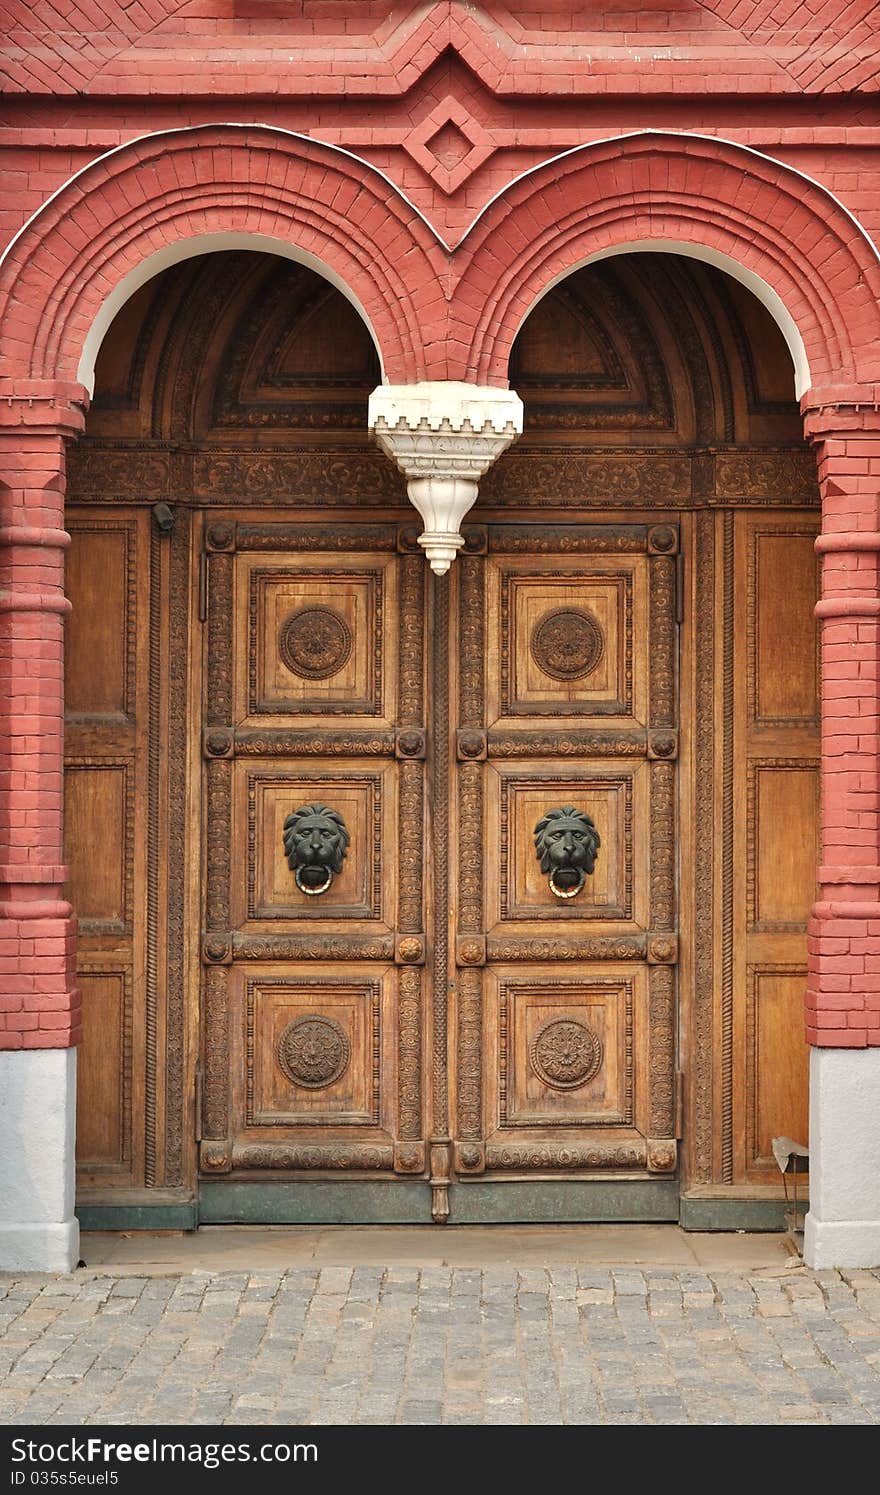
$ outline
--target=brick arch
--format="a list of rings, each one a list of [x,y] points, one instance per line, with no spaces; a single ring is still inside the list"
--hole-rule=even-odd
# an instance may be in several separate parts
[[[425,220],[378,170],[346,151],[274,127],[221,125],[165,131],[132,141],[92,162],[51,196],[11,242],[0,268],[0,331],[8,357],[6,373],[26,380],[76,382],[101,336],[94,335],[137,284],[179,258],[237,241],[297,258],[328,275],[359,309],[374,336],[387,379],[400,382],[444,376],[435,368],[419,334],[427,309],[437,303],[446,256]]]
[[[646,131],[576,148],[530,171],[500,192],[481,213],[459,247],[454,311],[459,325],[473,328],[465,358],[471,377],[482,383],[506,384],[511,344],[530,309],[554,283],[589,261],[619,252],[651,248],[694,255],[725,267],[753,288],[778,320],[798,365],[800,391],[834,388],[837,394],[880,383],[880,261],[867,235],[830,192],[796,170],[750,149],[709,137]]]

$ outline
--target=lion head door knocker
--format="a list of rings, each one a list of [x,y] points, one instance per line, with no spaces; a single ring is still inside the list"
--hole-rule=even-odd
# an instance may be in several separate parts
[[[583,888],[586,876],[593,873],[597,854],[601,843],[593,819],[570,805],[547,812],[537,824],[534,831],[535,848],[542,872],[549,875],[549,888],[558,899],[574,898]]]
[[[283,844],[289,867],[295,874],[296,884],[300,891],[310,896],[322,895],[330,888],[334,875],[340,872],[351,839],[342,815],[322,804],[312,804],[301,807],[286,817],[283,829]]]

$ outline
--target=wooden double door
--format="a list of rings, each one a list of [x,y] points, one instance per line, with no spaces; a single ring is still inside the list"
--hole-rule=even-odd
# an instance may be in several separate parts
[[[202,1177],[386,1176],[432,1184],[434,1218],[446,1217],[450,1181],[479,1187],[486,1179],[671,1175],[677,1168],[676,1022],[677,526],[670,524],[472,526],[449,577],[432,577],[411,526],[266,522],[214,514],[202,533],[203,733],[199,1164]]]

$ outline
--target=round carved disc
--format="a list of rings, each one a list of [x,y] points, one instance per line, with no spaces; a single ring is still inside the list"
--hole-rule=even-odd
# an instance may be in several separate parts
[[[541,1081],[549,1087],[560,1090],[577,1088],[587,1083],[598,1072],[603,1060],[602,1044],[597,1034],[583,1023],[569,1019],[557,1020],[549,1021],[540,1029],[530,1045],[530,1058],[533,1069]]]
[[[332,1084],[343,1075],[350,1061],[350,1045],[347,1035],[339,1024],[329,1018],[310,1015],[297,1019],[286,1026],[279,1037],[277,1049],[278,1062],[285,1075],[293,1084],[307,1088],[321,1088]]]
[[[578,679],[592,672],[599,662],[604,651],[604,634],[595,617],[585,610],[574,608],[556,609],[545,615],[533,629],[530,644],[532,656],[543,672],[552,678],[565,681]]]
[[[287,617],[280,630],[278,642],[279,654],[283,663],[291,673],[312,680],[325,679],[335,674],[347,663],[352,651],[352,633],[344,618],[334,610],[324,606],[309,606],[298,610]]]

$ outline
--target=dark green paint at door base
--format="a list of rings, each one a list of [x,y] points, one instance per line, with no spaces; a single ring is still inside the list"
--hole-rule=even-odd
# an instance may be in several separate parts
[[[679,1198],[676,1180],[655,1180],[635,1182],[581,1183],[571,1180],[534,1182],[519,1181],[453,1185],[450,1191],[450,1222],[457,1224],[657,1223],[677,1221]]]
[[[305,1181],[296,1183],[215,1181],[202,1184],[199,1211],[200,1223],[309,1224],[431,1224],[431,1190],[424,1181]],[[450,1224],[479,1224],[627,1222],[675,1222],[678,1218],[678,1186],[674,1180],[606,1183],[559,1181],[453,1184],[449,1190]]]
[[[204,1224],[244,1223],[273,1225],[284,1224],[409,1224],[430,1223],[430,1189],[422,1182],[402,1183],[395,1180],[334,1181],[311,1180],[293,1183],[272,1182],[268,1183],[213,1181],[202,1185],[200,1196],[200,1222]]]
[[[204,1182],[198,1200],[165,1203],[83,1204],[76,1209],[82,1230],[193,1230],[200,1224],[309,1225],[431,1224],[431,1192],[425,1181],[371,1180],[315,1180],[292,1183],[219,1181]],[[450,1189],[450,1224],[679,1223],[688,1231],[778,1231],[786,1229],[784,1199],[679,1198],[677,1181],[657,1179],[634,1182],[520,1181],[453,1184]]]

